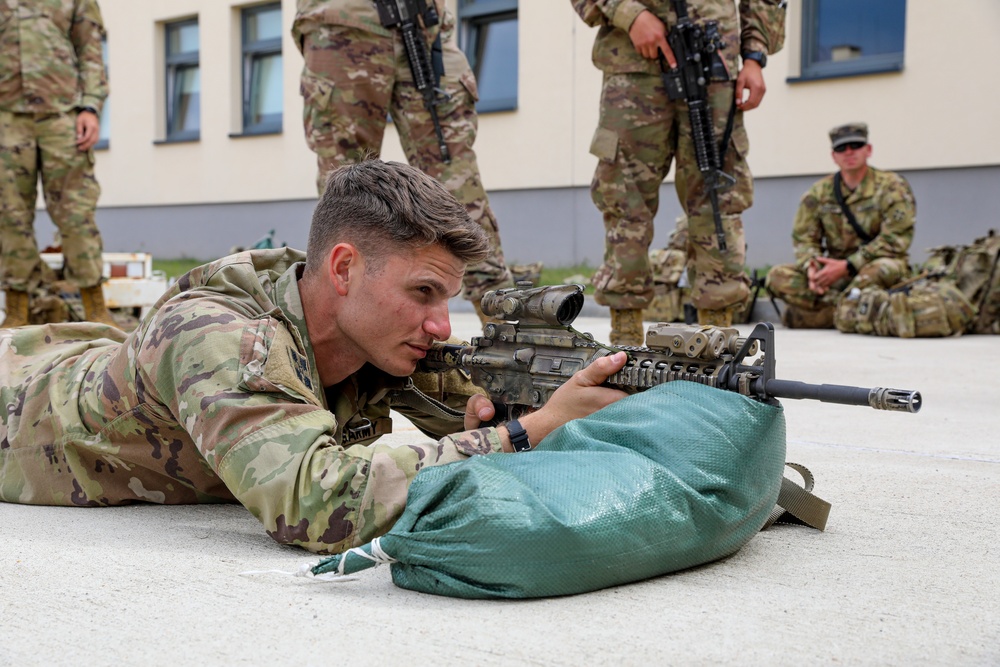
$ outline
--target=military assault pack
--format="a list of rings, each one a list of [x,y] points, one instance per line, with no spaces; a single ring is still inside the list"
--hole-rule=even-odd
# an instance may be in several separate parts
[[[934,247],[929,252],[929,259],[915,276],[888,289],[872,286],[852,290],[841,297],[836,307],[835,324],[839,331],[883,336],[914,337],[935,337],[960,335],[964,333],[981,334],[1000,334],[1000,238],[994,229],[969,245]]]

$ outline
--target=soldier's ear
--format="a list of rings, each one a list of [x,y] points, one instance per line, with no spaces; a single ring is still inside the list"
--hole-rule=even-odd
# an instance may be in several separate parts
[[[360,268],[360,255],[356,247],[348,243],[338,243],[330,250],[327,260],[328,277],[338,295],[347,296],[351,283],[355,280]]]

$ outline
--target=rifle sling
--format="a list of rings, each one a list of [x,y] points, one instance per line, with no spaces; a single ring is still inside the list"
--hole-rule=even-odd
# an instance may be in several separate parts
[[[870,242],[875,238],[868,234],[858,223],[853,213],[847,205],[841,190],[842,179],[839,171],[834,175],[833,184],[834,196],[843,213],[855,232],[865,245]]]
[[[806,467],[795,463],[786,463],[786,466],[795,470],[804,478],[802,487],[784,476],[776,505],[761,530],[763,530],[776,523],[784,523],[805,525],[823,531],[826,525],[831,506],[832,505],[811,493],[814,486],[814,477]]]
[[[726,126],[721,140],[720,147],[718,152],[719,156],[719,163],[718,168],[724,171],[726,153],[733,133],[736,109],[736,99],[734,94],[732,103],[728,114]],[[735,81],[734,83],[734,91],[735,89]]]

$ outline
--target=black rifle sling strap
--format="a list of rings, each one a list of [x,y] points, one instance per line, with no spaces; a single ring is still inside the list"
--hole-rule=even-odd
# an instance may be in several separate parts
[[[778,498],[776,505],[762,528],[762,531],[775,523],[784,523],[805,525],[823,531],[826,525],[831,506],[828,502],[823,500],[812,493],[814,485],[814,477],[806,467],[795,463],[786,463],[786,466],[795,470],[802,476],[803,482],[802,486],[783,476]]]
[[[834,196],[843,213],[855,232],[865,245],[870,242],[875,238],[868,234],[860,225],[857,221],[853,213],[847,205],[841,190],[842,180],[839,170],[834,176],[833,183]]]
[[[737,108],[735,94],[734,95],[732,104],[730,107],[725,128],[718,152],[719,156],[719,162],[718,169],[724,171],[726,155],[734,128],[735,114]],[[735,90],[735,82],[734,87]]]

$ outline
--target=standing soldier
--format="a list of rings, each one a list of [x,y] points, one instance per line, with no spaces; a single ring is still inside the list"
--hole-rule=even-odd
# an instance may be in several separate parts
[[[512,285],[511,274],[505,264],[497,224],[481,181],[473,145],[477,130],[477,85],[472,69],[454,41],[454,19],[441,0],[323,0],[298,0],[292,34],[305,59],[301,80],[306,140],[318,161],[317,184],[321,195],[328,173],[338,166],[359,162],[367,154],[380,154],[387,117],[390,113],[409,163],[442,182],[490,237],[491,253],[485,260],[468,266],[463,283],[463,296],[473,304],[482,321],[486,321],[478,302],[487,291]],[[430,78],[432,89],[425,94],[416,86],[402,32],[407,20],[423,43],[414,45],[427,57],[416,64]],[[391,15],[399,21],[385,21]]]
[[[86,319],[115,326],[102,293],[102,240],[94,219],[100,189],[94,175],[93,147],[99,139],[99,112],[108,92],[102,53],[104,29],[97,0],[8,0],[0,4],[0,164],[4,170],[0,182],[0,245],[2,249],[2,278],[6,299],[6,329],[29,323],[29,291],[43,272],[33,226],[38,180],[40,175],[48,212],[61,235],[66,278],[80,287]]]
[[[704,0],[686,2],[693,24],[703,27],[716,20],[722,44],[717,52],[724,66],[719,77],[707,83],[707,95],[723,172],[736,178],[734,186],[719,193],[719,206],[726,242],[725,252],[718,243],[711,201],[698,167],[687,104],[669,98],[661,76],[661,58],[672,68],[677,61],[666,39],[669,28],[677,23],[677,0],[572,0],[573,6],[587,24],[599,27],[593,51],[593,62],[604,74],[599,127],[594,136],[590,152],[600,159],[591,186],[592,198],[604,217],[606,233],[604,262],[594,277],[597,302],[612,308],[612,344],[637,345],[643,342],[642,309],[649,305],[653,292],[648,253],[662,183],[676,155],[675,188],[689,223],[688,257],[693,269],[692,299],[700,323],[729,326],[734,312],[746,301],[750,285],[744,273],[745,240],[740,213],[752,204],[752,179],[746,160],[749,146],[742,114],[758,106],[766,92],[762,71],[768,56],[782,49],[784,38],[784,2],[773,0],[739,0]]]

